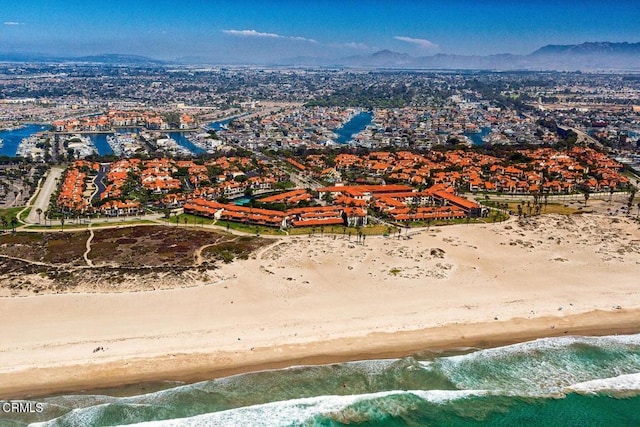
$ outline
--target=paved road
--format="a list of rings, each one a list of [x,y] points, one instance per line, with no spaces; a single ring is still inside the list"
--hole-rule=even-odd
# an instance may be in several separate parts
[[[40,208],[43,212],[47,210],[50,198],[56,188],[56,181],[61,175],[64,169],[59,167],[52,167],[49,172],[46,179],[30,212],[30,213],[25,222],[33,224],[38,224],[38,218],[37,209]],[[41,222],[44,218],[41,214]]]
[[[6,201],[3,207],[14,207],[18,206],[18,198],[22,197],[23,188],[19,185],[14,182],[8,182],[7,184],[11,187],[6,193]],[[14,194],[16,191],[19,192],[17,198]]]
[[[600,142],[582,130],[575,128],[568,128],[568,130],[571,130],[575,132],[578,136],[578,142],[586,142],[590,144],[594,144],[596,146],[601,149],[606,149],[606,147]]]

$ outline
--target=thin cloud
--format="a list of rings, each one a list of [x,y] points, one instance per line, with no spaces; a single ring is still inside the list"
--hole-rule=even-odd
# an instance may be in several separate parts
[[[318,44],[319,42],[313,39],[303,37],[295,36],[293,37],[285,37],[292,40],[294,40],[303,41],[315,44]]]
[[[402,36],[395,36],[394,39],[405,42],[417,45],[420,48],[426,50],[436,50],[440,47],[438,45],[428,40],[424,39],[414,38]]]
[[[222,32],[228,35],[239,37],[271,38],[274,39],[283,39],[308,42],[310,43],[317,44],[319,43],[316,40],[308,38],[297,36],[284,36],[279,34],[273,33],[261,32],[251,29],[245,30],[222,30]]]
[[[17,22],[13,21],[5,21],[3,25],[12,26],[24,25],[24,23]]]
[[[364,43],[352,42],[347,42],[349,43],[344,43],[340,45],[343,47],[354,49],[365,50],[369,50],[371,49],[368,45]]]
[[[258,38],[265,38],[285,40],[299,41],[312,44],[321,47],[338,48],[342,49],[371,50],[371,47],[366,44],[357,42],[331,43],[328,44],[320,42],[314,39],[300,36],[287,36],[275,33],[262,32],[252,29],[239,30],[233,29],[228,29],[226,30],[222,30],[222,33],[235,37]]]
[[[234,36],[245,37],[273,38],[286,38],[278,34],[272,33],[259,32],[255,30],[222,30],[223,33]]]

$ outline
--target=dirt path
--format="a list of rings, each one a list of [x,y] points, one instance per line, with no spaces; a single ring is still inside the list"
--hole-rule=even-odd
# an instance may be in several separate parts
[[[91,248],[91,242],[94,237],[94,232],[91,226],[91,224],[90,223],[88,228],[90,233],[90,234],[86,242],[86,251],[84,252],[83,257],[87,265],[87,266],[92,267],[94,266],[93,262],[88,257],[89,252],[90,254]]]
[[[202,251],[207,248],[213,246],[214,246],[218,243],[213,243],[211,244],[207,244],[202,246],[194,251],[194,257],[195,259],[194,264],[195,266],[199,266],[203,263]]]
[[[233,242],[239,239],[239,237],[232,238],[234,239],[216,242],[204,245],[200,247],[194,251],[194,256],[195,260],[194,262],[194,266],[200,266],[204,260],[202,256],[202,251],[207,248],[210,247],[224,243],[228,243]]]
[[[20,261],[29,264],[42,266],[51,267],[59,267],[59,265],[55,265],[51,263],[49,263],[22,258],[3,254],[0,254],[0,258],[2,258]]]

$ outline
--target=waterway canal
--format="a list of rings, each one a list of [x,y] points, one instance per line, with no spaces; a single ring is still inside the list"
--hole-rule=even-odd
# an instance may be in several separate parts
[[[22,140],[29,137],[38,132],[47,130],[51,127],[47,125],[27,124],[23,126],[15,129],[0,131],[0,137],[3,141],[2,147],[0,149],[0,155],[11,157],[15,156],[18,147]]]
[[[353,140],[354,136],[361,132],[372,122],[373,116],[373,112],[361,112],[353,117],[352,119],[345,123],[344,123],[342,127],[334,129],[333,132],[337,134],[336,142],[338,143],[345,144]]]

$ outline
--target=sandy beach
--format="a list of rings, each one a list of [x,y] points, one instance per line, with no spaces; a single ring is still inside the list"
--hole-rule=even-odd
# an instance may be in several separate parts
[[[288,237],[276,240],[247,260],[223,265],[206,285],[142,292],[54,294],[0,299],[0,398],[8,398],[160,380],[194,381],[240,372],[309,363],[325,363],[359,359],[402,356],[419,350],[491,346],[548,336],[629,333],[640,333],[640,290],[637,277],[640,260],[640,230],[632,219],[597,215],[545,216],[520,223],[515,219],[499,224],[452,226],[409,231],[409,237],[367,237],[364,245],[339,235]]]

